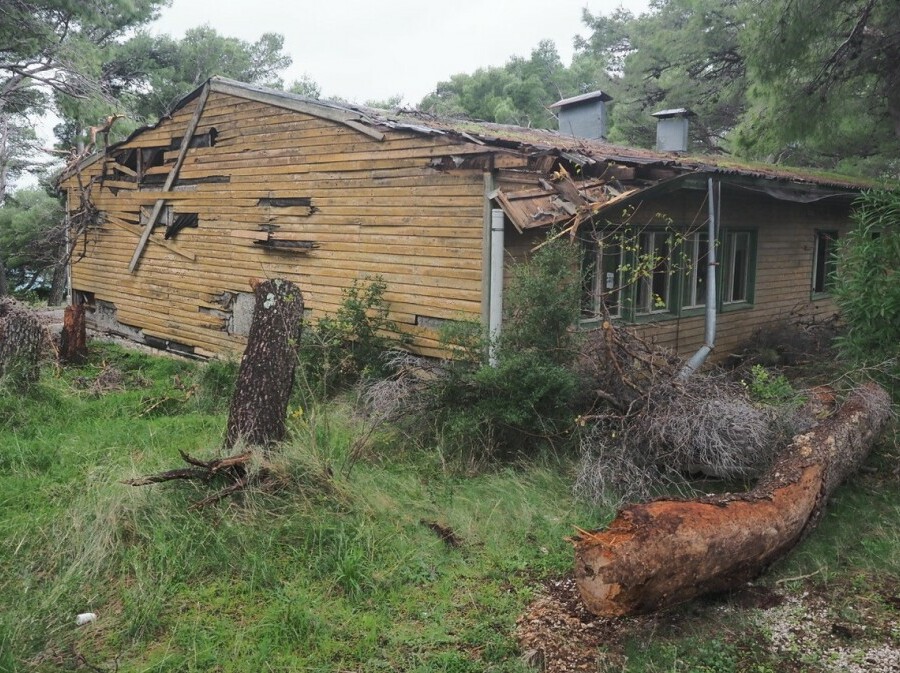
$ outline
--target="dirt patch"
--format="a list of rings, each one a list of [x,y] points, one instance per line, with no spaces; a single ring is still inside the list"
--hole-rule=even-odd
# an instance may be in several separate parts
[[[822,585],[807,584],[797,590],[751,584],[737,592],[698,600],[676,609],[644,616],[624,618],[599,618],[586,611],[572,577],[545,582],[541,592],[518,621],[516,635],[526,663],[545,673],[567,673],[571,671],[592,671],[603,673],[626,670],[628,644],[678,645],[682,638],[718,639],[741,654],[735,670],[740,673],[762,670],[799,671],[806,673],[895,673],[900,670],[900,626],[897,617],[895,586],[889,578],[878,581],[876,592],[857,593],[851,582]]]

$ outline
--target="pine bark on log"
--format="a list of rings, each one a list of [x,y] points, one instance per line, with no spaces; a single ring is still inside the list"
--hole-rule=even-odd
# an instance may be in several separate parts
[[[225,448],[230,449],[240,441],[247,445],[265,447],[282,440],[286,433],[286,420],[287,408],[292,389],[302,327],[304,304],[299,287],[288,281],[274,278],[255,285],[255,306],[247,345],[240,364],[235,390],[231,403],[226,433]]]
[[[47,343],[47,335],[43,325],[33,312],[19,302],[7,297],[0,300],[0,379],[9,379],[21,386],[31,383],[38,378],[40,357]]]
[[[86,336],[85,307],[82,303],[77,305],[70,305],[65,308],[63,327],[60,335],[59,356],[59,362],[66,364],[81,364],[85,361],[87,356]]]
[[[890,414],[890,398],[882,388],[870,383],[855,392],[834,416],[793,439],[753,490],[745,493],[719,495],[690,500],[662,500],[625,507],[604,531],[582,532],[575,541],[575,581],[588,610],[600,616],[620,616],[652,611],[683,602],[705,593],[733,589],[761,574],[769,565],[789,551],[816,525],[832,492],[861,465]]]

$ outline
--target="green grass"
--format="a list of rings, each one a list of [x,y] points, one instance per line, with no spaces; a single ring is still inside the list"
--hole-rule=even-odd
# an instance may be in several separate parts
[[[212,404],[208,388],[222,387],[227,376],[181,361],[158,359],[96,345],[92,363],[80,369],[46,372],[31,394],[0,396],[0,539],[0,653],[0,671],[50,671],[91,666],[120,671],[380,671],[522,671],[513,637],[513,626],[540,578],[568,571],[572,552],[564,539],[575,525],[590,525],[600,514],[572,501],[566,463],[531,464],[466,478],[444,474],[438,456],[404,451],[401,446],[382,441],[381,452],[346,469],[355,430],[339,404],[292,414],[293,438],[277,460],[287,487],[278,493],[254,492],[200,512],[186,509],[202,492],[182,482],[135,489],[119,483],[124,478],[179,466],[178,448],[205,457],[215,455],[225,424],[225,404]],[[126,373],[125,389],[96,395],[89,384],[109,364]],[[448,525],[465,544],[449,548],[422,520]],[[73,624],[76,613],[97,612],[98,622],[81,628]]]
[[[197,512],[187,508],[209,491],[181,482],[136,489],[122,484],[121,479],[180,466],[179,448],[199,456],[214,457],[223,438],[232,365],[206,366],[137,354],[94,343],[91,363],[78,369],[47,369],[29,395],[0,394],[0,671],[376,671],[525,671],[514,637],[515,623],[544,579],[570,572],[572,552],[565,538],[574,528],[596,526],[611,515],[577,502],[571,497],[572,464],[547,458],[469,476],[446,473],[438,454],[409,448],[397,436],[378,437],[360,461],[352,457],[359,429],[342,403],[291,409],[292,438],[272,462],[284,488],[277,492],[254,491]],[[900,543],[896,526],[900,505],[896,486],[862,474],[838,494],[818,532],[776,569],[771,581],[814,573],[820,581],[900,574]],[[751,671],[736,664],[754,652],[751,640],[736,638],[742,623],[697,616],[703,604],[685,609],[687,627],[660,631],[649,641],[641,636],[623,644],[629,671]],[[122,389],[99,393],[92,382],[112,365],[125,375]],[[464,543],[459,549],[446,545],[423,521],[449,526]],[[90,610],[100,615],[96,623],[76,628],[74,615]]]

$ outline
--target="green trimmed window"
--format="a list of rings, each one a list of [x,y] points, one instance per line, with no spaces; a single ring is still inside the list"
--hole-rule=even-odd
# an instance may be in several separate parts
[[[754,256],[753,233],[748,231],[725,231],[722,260],[720,264],[722,281],[721,300],[723,305],[747,303],[752,303],[753,298],[752,291],[753,286]]]
[[[672,292],[674,263],[673,246],[673,235],[667,231],[643,231],[638,236],[636,267],[638,269],[633,307],[635,316],[669,313],[673,309]]]
[[[709,250],[709,238],[706,232],[698,232],[685,237],[683,257],[685,264],[685,273],[682,285],[682,299],[681,308],[687,309],[704,307],[706,303],[707,281],[707,269]]]
[[[710,246],[708,235],[705,231],[680,234],[669,228],[643,230],[635,234],[618,231],[600,231],[584,246],[582,319],[587,322],[607,316],[632,321],[654,320],[694,314],[706,306],[707,268]],[[717,242],[717,283],[718,309],[723,310],[752,305],[755,281],[756,233],[751,230],[725,230]]]
[[[838,235],[837,231],[826,231],[820,230],[815,232],[815,239],[812,280],[812,293],[817,294],[824,294],[829,292],[832,278],[836,263],[835,256]]]

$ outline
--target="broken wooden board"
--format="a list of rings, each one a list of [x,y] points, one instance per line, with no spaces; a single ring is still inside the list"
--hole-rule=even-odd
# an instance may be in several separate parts
[[[184,160],[192,138],[198,124],[209,95],[210,88],[208,84],[203,89],[198,99],[196,109],[189,122],[181,142],[178,156],[168,175],[161,191],[166,192],[170,191],[177,177]],[[133,273],[139,261],[145,247],[165,204],[165,199],[159,198],[155,203],[150,216],[129,264],[129,273]]]

